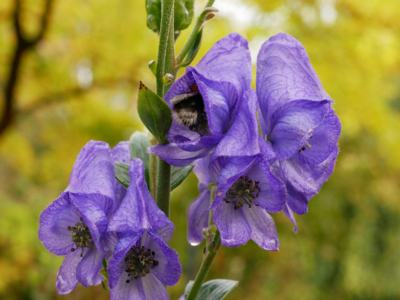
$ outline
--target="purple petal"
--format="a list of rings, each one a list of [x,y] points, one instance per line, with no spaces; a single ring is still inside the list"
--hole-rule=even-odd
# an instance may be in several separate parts
[[[128,276],[124,274],[120,279],[116,287],[110,290],[110,300],[122,300],[120,299],[128,300],[166,300],[170,299],[165,286],[153,275],[149,274],[144,277],[136,279],[132,279],[129,283],[126,283],[126,280],[128,280]]]
[[[58,294],[67,294],[73,290],[78,283],[76,273],[76,269],[81,259],[79,250],[74,252],[69,254],[65,257],[61,266],[58,272],[56,287]]]
[[[244,95],[243,99],[240,99],[239,110],[231,127],[227,133],[218,145],[213,155],[214,157],[225,156],[254,156],[260,152],[259,141],[259,132],[256,112],[257,110],[257,98],[254,90],[248,89]]]
[[[287,200],[287,204],[290,209],[297,214],[301,215],[307,213],[308,211],[308,200],[305,193],[299,191],[294,188],[290,182],[287,182],[286,185],[288,195]]]
[[[103,278],[99,273],[102,268],[102,262],[105,257],[106,256],[95,248],[91,247],[92,248],[84,248],[84,255],[82,259],[79,263],[76,270],[76,276],[78,280],[83,286],[88,287],[92,285],[96,285],[100,284]],[[75,252],[80,252],[78,248]]]
[[[294,225],[293,233],[297,233],[297,225],[294,214],[293,213],[293,212],[287,204],[283,207],[283,211],[287,217],[291,220]]]
[[[311,146],[311,148],[307,147],[305,151],[302,151],[296,155],[297,160],[302,163],[306,164],[315,165],[319,164],[326,160],[337,147],[337,142],[340,135],[341,125],[339,119],[335,114],[332,109],[326,116],[322,123],[317,127],[313,133],[313,137],[308,140],[308,142]]]
[[[84,146],[79,154],[72,170],[68,187],[65,191],[76,193],[89,194],[100,194],[109,197],[110,199],[114,199],[114,181],[115,173],[114,164],[111,158],[111,150],[108,144],[102,142],[90,141]]]
[[[162,283],[171,286],[175,285],[179,281],[182,271],[182,266],[179,260],[179,256],[177,252],[169,247],[167,243],[157,234],[150,231],[143,234],[142,239],[142,245],[146,248],[150,249],[156,253],[154,259],[158,261],[159,265],[150,270],[151,274],[155,275]]]
[[[226,246],[230,247],[234,247],[246,244],[252,236],[251,228],[244,215],[242,209],[235,210],[231,202],[230,204],[224,202],[219,204],[215,209],[213,213],[213,220],[215,224],[220,232],[221,236],[221,243]]]
[[[251,239],[259,245],[262,249],[266,250],[275,251],[279,250],[279,243],[277,231],[273,218],[263,209],[255,206],[250,208],[244,205],[241,209],[243,209],[243,212],[251,228]]]
[[[201,159],[199,159],[194,162],[194,166],[193,171],[199,181],[198,188],[201,193],[204,189],[208,189],[208,187],[211,181],[209,170],[209,166],[210,156]]]
[[[81,194],[69,193],[70,199],[79,212],[84,221],[89,228],[92,237],[97,249],[105,255],[106,252],[101,242],[108,225],[108,220],[107,215],[110,215],[114,209],[114,202],[109,198],[103,195],[99,194]]]
[[[295,100],[303,100],[318,101],[325,100],[332,101],[328,94],[324,90],[320,81],[316,73],[312,67],[308,56],[302,45],[295,39],[289,35],[284,33],[279,33],[271,38],[263,44],[257,58],[257,76],[256,80],[257,92],[260,104],[260,108],[265,120],[269,120],[270,116],[282,105]]]
[[[125,256],[132,246],[136,245],[137,242],[141,237],[144,231],[142,230],[133,235],[127,234],[117,242],[114,249],[112,259],[108,262],[108,266],[109,284],[110,289],[114,289],[120,282],[122,278],[127,278],[122,282],[125,283],[128,278],[127,274],[124,270],[126,269],[124,264],[124,260]]]
[[[208,189],[204,189],[201,193],[192,203],[189,207],[187,212],[188,218],[188,240],[191,245],[195,246],[201,243],[204,238],[202,233],[202,229],[208,227],[209,211],[208,209],[210,205],[210,192]]]
[[[70,235],[70,231],[67,230],[68,226],[73,226],[77,221],[78,223],[80,217],[77,210],[64,194],[63,192],[61,196],[52,203],[41,213],[39,221],[40,225],[38,235],[45,248],[52,253],[56,255],[65,255],[71,253],[71,249],[75,245]]]
[[[171,222],[158,207],[148,190],[144,175],[144,168],[143,163],[140,159],[136,159],[131,162],[129,171],[130,179],[130,185],[127,191],[127,195],[110,221],[108,231],[137,233],[141,229],[152,229],[158,232],[167,243],[172,236],[174,226]]]
[[[114,162],[120,162],[124,163],[129,164],[129,163],[131,159],[130,155],[129,142],[127,141],[122,141],[124,142],[119,142],[112,150],[111,154]],[[118,180],[114,178],[115,201],[116,207],[117,208],[118,208],[120,204],[125,197],[126,195],[126,189]]]
[[[296,154],[313,134],[314,130],[321,124],[329,110],[329,103],[325,101],[318,102],[308,101],[293,101],[279,107],[271,117],[271,128],[267,137],[269,142],[276,154],[277,159],[281,160],[286,159]]]
[[[210,153],[212,149],[202,149],[198,151],[192,152],[185,151],[180,148],[174,143],[167,144],[159,144],[148,148],[148,152],[158,156],[170,164],[177,167],[181,167],[186,166],[190,164],[195,160],[206,156]]]

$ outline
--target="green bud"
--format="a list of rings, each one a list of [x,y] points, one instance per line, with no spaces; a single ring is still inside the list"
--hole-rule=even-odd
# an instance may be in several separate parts
[[[151,60],[148,64],[149,69],[150,69],[154,76],[155,75],[156,77],[157,62],[155,60]]]

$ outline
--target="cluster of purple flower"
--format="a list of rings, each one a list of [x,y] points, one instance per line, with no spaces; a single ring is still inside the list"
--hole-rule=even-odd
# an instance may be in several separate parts
[[[173,84],[165,98],[175,118],[168,134],[169,144],[160,144],[149,148],[149,153],[155,154],[176,167],[194,163],[194,171],[199,180],[200,194],[188,208],[188,241],[195,246],[203,240],[202,229],[208,227],[209,210],[213,210],[212,218],[220,233],[222,244],[231,247],[242,245],[252,239],[264,250],[279,250],[279,241],[274,221],[268,213],[283,211],[296,226],[294,214],[307,213],[309,199],[316,194],[332,172],[338,152],[337,141],[340,134],[341,125],[332,108],[333,101],[324,90],[302,45],[289,35],[282,33],[272,37],[263,44],[257,59],[256,91],[250,88],[252,77],[251,59],[246,40],[238,34],[231,34],[217,42],[196,67],[188,67],[185,75]],[[177,284],[182,270],[178,254],[167,245],[175,227],[156,204],[149,192],[145,181],[143,162],[138,159],[131,161],[128,142],[120,142],[112,151],[106,143],[91,141],[82,149],[73,168],[68,187],[40,216],[39,238],[47,249],[55,255],[66,255],[58,274],[57,291],[61,294],[69,293],[78,283],[87,286],[99,284],[104,278],[98,273],[103,267],[104,259],[107,263],[111,299],[169,299],[165,286]],[[130,186],[126,190],[115,178],[114,161],[129,163]],[[216,185],[214,202],[210,203],[210,185]]]
[[[104,278],[99,273],[103,267],[103,260],[107,259],[110,293],[111,299],[133,299],[137,300],[160,299],[169,299],[165,285],[175,285],[179,280],[182,270],[178,254],[167,245],[174,231],[174,226],[166,216],[157,206],[150,194],[144,178],[144,164],[139,158],[131,161],[128,142],[120,142],[112,151],[107,143],[90,141],[81,151],[74,165],[67,189],[51,204],[43,211],[40,217],[39,237],[47,250],[56,255],[66,255],[59,271],[56,286],[58,293],[63,294],[69,293],[79,282],[86,287],[99,284]],[[130,187],[126,190],[115,178],[114,161],[129,162]]]
[[[176,114],[168,136],[170,144],[152,146],[149,151],[176,166],[183,166],[195,162],[194,171],[198,177],[200,194],[188,209],[188,239],[191,244],[199,244],[203,239],[202,228],[207,227],[208,209],[214,209],[212,217],[221,235],[222,245],[235,246],[245,244],[250,238],[265,250],[278,250],[279,244],[275,224],[268,212],[278,212],[282,210],[297,227],[293,213],[304,214],[308,209],[308,200],[316,194],[332,172],[338,152],[337,142],[342,127],[332,108],[333,101],[324,90],[318,77],[311,65],[306,51],[296,39],[282,32],[272,37],[263,44],[257,59],[256,91],[250,88],[252,77],[251,59],[246,40],[238,34],[231,34],[217,42],[195,67],[187,69],[186,74],[171,87],[165,98],[172,110],[176,110],[176,99],[185,99],[189,103],[195,93],[196,101],[201,101],[205,116],[200,117],[191,105],[193,119],[190,126],[180,120],[180,113]],[[210,207],[209,183],[214,183],[217,187],[215,200]],[[201,123],[206,130],[199,130],[195,123]]]

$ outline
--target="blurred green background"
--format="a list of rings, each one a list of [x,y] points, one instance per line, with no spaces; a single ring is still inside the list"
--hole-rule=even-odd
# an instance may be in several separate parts
[[[229,300],[242,299],[400,299],[400,149],[400,0],[251,0],[216,0],[214,6],[221,10],[216,19],[206,24],[203,43],[195,64],[218,39],[233,31],[239,32],[248,39],[253,60],[263,42],[273,34],[284,31],[294,36],[304,45],[325,89],[336,102],[334,107],[342,122],[342,134],[339,140],[340,152],[334,172],[319,194],[310,201],[309,214],[298,216],[299,234],[292,233],[293,226],[282,213],[274,214],[280,239],[280,252],[263,251],[251,241],[246,246],[221,249],[208,278],[226,278],[239,280],[241,284],[225,299]],[[47,31],[43,38],[23,53],[13,97],[12,121],[0,134],[0,299],[107,299],[109,295],[98,286],[86,289],[79,285],[70,295],[58,296],[55,289],[56,273],[63,259],[46,251],[37,237],[39,213],[66,188],[73,164],[81,148],[91,139],[106,141],[112,146],[128,138],[136,130],[144,130],[136,112],[136,98],[139,79],[154,90],[155,81],[147,66],[148,61],[156,58],[158,36],[146,28],[145,0],[53,0]],[[198,194],[196,177],[192,174],[172,195],[171,219],[177,226],[171,244],[180,254],[184,269],[181,280],[176,286],[168,288],[172,299],[176,299],[182,294],[187,281],[193,278],[201,260],[201,247],[191,247],[186,240],[186,208]],[[14,23],[14,0],[1,0],[0,5],[0,113],[4,113],[5,93],[12,60],[16,50],[17,38]],[[41,29],[44,2],[40,0],[23,0],[20,8],[22,25],[26,37],[34,37]],[[191,29],[183,32],[176,44],[179,51]],[[204,0],[196,2],[196,14],[200,13]]]

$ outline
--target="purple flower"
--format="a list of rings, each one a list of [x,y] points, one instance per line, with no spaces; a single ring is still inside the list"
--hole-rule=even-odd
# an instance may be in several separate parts
[[[260,124],[264,139],[260,145],[268,159],[276,160],[272,168],[273,174],[286,183],[288,198],[284,211],[292,221],[294,221],[293,212],[300,214],[306,213],[308,209],[308,200],[316,194],[332,172],[338,152],[337,143],[341,128],[340,122],[330,105],[334,102],[324,90],[318,77],[311,65],[306,51],[296,39],[284,33],[280,33],[272,37],[264,43],[258,55],[256,84],[260,110]]]
[[[188,67],[185,74],[172,85],[165,97],[165,101],[169,104],[174,117],[173,122],[168,134],[170,144],[158,145],[149,148],[149,153],[157,155],[174,166],[186,166],[198,158],[204,157],[212,152],[218,144],[224,137],[233,123],[238,111],[238,105],[243,99],[244,94],[250,87],[252,76],[251,60],[246,39],[235,33],[232,33],[216,43],[195,67]]]
[[[129,141],[122,141],[117,144],[112,150],[111,155],[114,162],[120,162],[124,163],[129,164],[131,160],[129,144]],[[115,202],[116,208],[117,210],[120,205],[123,199],[125,198],[127,189],[114,177]]]
[[[102,277],[99,273],[102,267],[102,263],[107,251],[103,244],[103,237],[108,225],[108,218],[114,211],[114,166],[111,156],[111,150],[107,143],[91,141],[85,145],[79,154],[72,171],[67,189],[51,204],[40,214],[39,238],[47,250],[56,255],[66,255],[58,273],[56,288],[59,294],[68,294],[79,282],[86,287],[101,283]]]
[[[143,300],[170,299],[164,285],[172,286],[177,283],[181,275],[182,269],[177,252],[171,249],[167,244],[172,236],[174,226],[165,215],[157,206],[150,194],[144,176],[144,167],[141,159],[136,159],[131,162],[129,171],[130,179],[130,184],[125,197],[119,208],[111,219],[107,230],[106,243],[113,252],[112,258],[108,263],[110,294],[111,299],[128,299]]]
[[[279,246],[278,236],[273,219],[267,212],[279,212],[286,202],[286,192],[284,184],[271,173],[270,166],[267,160],[260,154],[258,128],[256,113],[256,98],[253,90],[249,90],[245,96],[246,101],[242,102],[237,118],[224,139],[218,146],[212,156],[196,161],[194,171],[200,182],[199,187],[201,194],[190,206],[188,212],[189,222],[188,239],[191,244],[199,244],[203,238],[201,234],[202,228],[207,227],[207,222],[209,199],[208,185],[211,181],[217,185],[215,200],[209,209],[214,209],[212,219],[220,232],[222,244],[231,247],[237,246],[247,243],[249,239],[253,240],[262,248],[268,250],[278,250]]]

